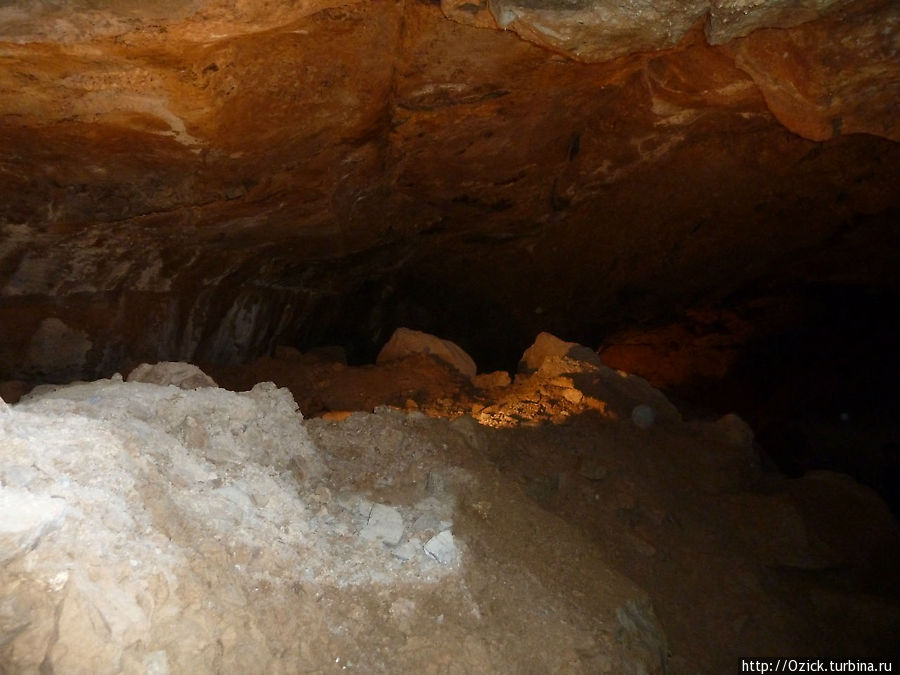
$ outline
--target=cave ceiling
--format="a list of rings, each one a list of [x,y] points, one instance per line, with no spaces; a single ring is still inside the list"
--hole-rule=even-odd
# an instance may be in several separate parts
[[[107,373],[129,358],[235,360],[265,352],[278,342],[311,345],[342,341],[350,333],[376,344],[400,323],[444,334],[478,355],[508,334],[524,342],[545,328],[576,339],[776,280],[897,287],[897,215],[900,208],[900,4],[891,1],[597,0],[399,0],[46,1],[0,2],[0,378],[28,376],[36,339],[52,317],[86,346],[75,355],[84,374]]]

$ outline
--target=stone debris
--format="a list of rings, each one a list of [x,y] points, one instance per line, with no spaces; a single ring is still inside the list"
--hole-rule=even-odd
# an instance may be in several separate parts
[[[413,559],[422,547],[422,543],[420,539],[413,537],[407,541],[395,547],[391,551],[392,555],[402,560],[409,560]]]
[[[396,547],[405,535],[404,521],[400,509],[365,499],[333,483],[289,393],[265,382],[242,394],[209,387],[191,390],[116,379],[45,389],[0,416],[0,598],[0,660],[14,672],[35,672],[43,662],[59,672],[132,672],[136,663],[146,672],[166,667],[173,672],[213,672],[203,650],[230,633],[239,634],[256,625],[260,663],[239,654],[239,643],[226,646],[221,668],[230,672],[270,671],[276,653],[292,650],[283,640],[304,630],[302,616],[262,629],[276,599],[300,583],[316,588],[362,587],[371,584],[433,584],[455,571],[429,557],[415,538],[397,555],[371,548],[368,539]],[[410,519],[436,507],[441,517],[453,508],[448,501],[438,506],[431,497],[408,511]],[[366,519],[360,538],[352,536],[363,513]],[[258,589],[272,588],[273,598],[264,601]],[[297,652],[288,671],[300,670]]]
[[[66,513],[66,503],[61,499],[48,496],[34,495],[20,488],[0,486],[0,564],[4,564],[34,548],[45,535],[61,526]],[[10,476],[11,482],[15,480],[16,476]]]
[[[144,363],[133,369],[125,380],[129,382],[141,382],[162,385],[173,385],[183,389],[193,389],[218,386],[215,381],[196,366],[192,364],[181,362],[160,362],[152,365]]]
[[[539,369],[549,357],[564,357],[576,361],[593,364],[600,366],[601,362],[598,355],[588,348],[577,343],[564,341],[547,332],[541,332],[530,347],[525,350],[519,363],[519,371],[525,373],[533,373]]]
[[[762,28],[773,27],[785,29],[818,19],[838,7],[848,5],[853,0],[818,0],[814,3],[786,3],[774,1],[740,0],[711,0],[709,18],[705,30],[709,43],[714,45],[726,43]]]
[[[403,519],[400,513],[396,508],[382,504],[374,504],[370,510],[366,525],[360,532],[360,538],[377,541],[389,546],[395,546],[399,544],[404,534],[404,528]]]
[[[564,423],[585,412],[592,411],[612,421],[631,420],[642,429],[660,423],[676,426],[682,422],[680,412],[664,395],[642,378],[604,366],[598,355],[586,346],[561,340],[546,332],[540,334],[523,355],[515,381],[488,405],[476,403],[471,406],[472,416],[483,424],[495,427],[512,427],[521,424]],[[632,417],[636,410],[638,419]]]
[[[477,371],[477,367],[473,359],[460,347],[451,341],[442,339],[430,334],[401,327],[396,329],[390,339],[381,350],[376,360],[377,365],[400,359],[415,354],[429,354],[449,364],[467,377],[474,377]]]
[[[607,61],[637,51],[647,51],[675,46],[695,23],[709,11],[709,3],[703,0],[655,0],[651,3],[621,3],[610,0],[591,0],[575,2],[560,2],[552,0],[493,0],[487,3],[465,3],[458,0],[441,0],[442,9],[448,17],[465,24],[488,28],[498,28],[515,32],[522,38],[578,61],[591,62]]]
[[[530,374],[519,374],[492,407],[451,420],[381,406],[334,420],[304,419],[289,391],[264,382],[243,393],[111,380],[41,388],[0,413],[0,662],[9,672],[188,673],[324,672],[340,665],[371,673],[417,672],[424,664],[460,663],[467,672],[681,673],[722,671],[744,649],[773,654],[810,637],[800,626],[826,626],[815,648],[835,644],[844,652],[868,644],[868,654],[893,644],[900,606],[854,584],[854,574],[876,589],[893,584],[900,535],[882,501],[847,477],[821,472],[796,481],[775,480],[761,472],[750,428],[738,417],[684,423],[668,412],[665,397],[638,378],[568,356],[550,355]],[[843,613],[868,617],[865,635],[842,638]],[[656,414],[652,433],[643,433],[631,415],[643,405]],[[508,640],[510,624],[514,626],[534,650]],[[748,633],[743,616],[769,617]],[[664,632],[653,606],[662,605],[669,618]],[[812,604],[790,601],[800,593],[812,593]]]
[[[440,532],[425,543],[424,549],[428,556],[443,565],[449,565],[455,561],[457,556],[457,550],[454,539],[450,530],[445,530]]]

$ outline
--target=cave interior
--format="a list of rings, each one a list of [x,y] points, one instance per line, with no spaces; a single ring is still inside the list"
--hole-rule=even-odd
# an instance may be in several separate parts
[[[889,0],[827,0],[811,3],[651,0],[640,7],[596,0],[226,2],[222,0],[81,0],[69,2],[0,3],[0,397],[13,404],[34,386],[94,380],[159,361],[194,362],[222,383],[257,362],[286,354],[329,354],[350,369],[372,364],[396,328],[406,327],[453,341],[474,359],[479,373],[519,372],[522,353],[542,331],[587,347],[608,366],[642,377],[670,398],[685,419],[713,419],[733,412],[749,423],[765,470],[791,479],[821,469],[845,473],[876,491],[900,513],[900,320],[900,5]],[[321,402],[306,417],[336,412]]]

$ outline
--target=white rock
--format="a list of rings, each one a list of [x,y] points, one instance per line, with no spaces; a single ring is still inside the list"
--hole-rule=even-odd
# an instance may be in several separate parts
[[[396,546],[402,538],[404,532],[404,528],[402,516],[396,508],[377,503],[372,506],[367,523],[360,533],[360,537],[364,539],[378,541],[390,546]]]
[[[60,527],[64,519],[66,509],[64,501],[46,496],[38,496],[21,489],[0,487],[0,563],[4,563],[34,548],[43,536]]]
[[[424,550],[427,555],[436,561],[443,565],[450,564],[456,560],[457,555],[457,551],[454,539],[450,530],[444,530],[430,539],[424,546]]]
[[[404,561],[413,559],[421,545],[421,540],[417,538],[411,538],[410,540],[396,547],[391,550],[392,555],[397,558]]]

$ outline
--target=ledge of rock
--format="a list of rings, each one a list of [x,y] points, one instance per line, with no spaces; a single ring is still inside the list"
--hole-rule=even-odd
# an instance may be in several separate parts
[[[313,0],[264,9],[247,2],[25,3],[0,8],[0,324],[0,369],[5,380],[56,381],[109,374],[129,363],[190,360],[231,363],[267,355],[278,344],[337,344],[351,332],[350,360],[370,360],[394,328],[409,324],[446,337],[470,353],[497,355],[504,340],[526,341],[544,329],[581,340],[626,322],[662,315],[689,298],[727,295],[771,272],[807,280],[845,279],[854,267],[860,283],[895,283],[896,267],[887,255],[893,241],[898,159],[896,2],[802,5],[820,17],[794,26],[798,18],[764,20],[779,28],[716,34],[712,47],[702,27],[706,3],[612,5],[600,2],[344,3]],[[761,16],[784,5],[766,3],[739,11]],[[536,38],[550,51],[518,37],[512,29]]]
[[[900,117],[897,113],[897,102],[900,98],[900,48],[896,39],[900,26],[900,6],[895,2],[886,2],[838,12],[822,20],[786,30],[760,30],[734,43],[735,64],[751,76],[763,95],[770,110],[785,127],[806,138],[821,141],[845,134],[866,133],[900,142]]]

